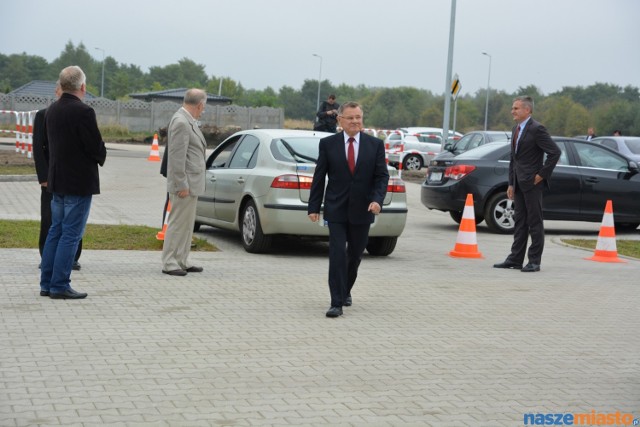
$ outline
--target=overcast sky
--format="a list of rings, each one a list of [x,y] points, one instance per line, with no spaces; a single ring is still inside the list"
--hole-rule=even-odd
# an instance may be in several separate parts
[[[120,63],[138,65],[145,72],[152,66],[165,66],[186,57],[204,66],[208,75],[231,77],[249,89],[280,88],[285,85],[300,89],[305,79],[319,79],[320,60],[314,53],[322,57],[322,77],[335,85],[341,84],[389,87],[410,86],[427,89],[439,94],[444,91],[451,15],[451,0],[328,0],[320,1],[292,0],[191,0],[187,1],[151,0],[36,0],[4,1],[0,1],[0,50],[3,54],[22,53],[41,56],[50,62],[59,56],[67,42],[83,43],[96,60],[102,60],[100,48]],[[534,84],[546,95],[567,86],[587,86],[598,82],[640,87],[640,0],[457,0],[452,72],[459,75],[463,94],[486,88],[489,71],[489,58],[481,53],[491,54],[490,87],[509,92]]]

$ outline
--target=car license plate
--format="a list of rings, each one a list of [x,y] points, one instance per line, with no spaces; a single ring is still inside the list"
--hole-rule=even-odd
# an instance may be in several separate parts
[[[430,181],[441,181],[442,179],[442,172],[432,172],[430,175]]]

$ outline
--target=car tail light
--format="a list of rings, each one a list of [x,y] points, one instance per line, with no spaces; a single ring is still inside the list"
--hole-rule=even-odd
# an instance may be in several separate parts
[[[398,178],[390,178],[388,182],[387,191],[389,193],[405,193],[406,191],[406,187],[404,181]]]
[[[277,177],[272,181],[271,188],[292,189],[311,189],[312,177],[310,176],[300,176],[292,174],[282,175]]]
[[[454,180],[459,180],[465,177],[474,170],[476,169],[476,166],[470,165],[454,165],[446,168],[445,170],[444,177]]]

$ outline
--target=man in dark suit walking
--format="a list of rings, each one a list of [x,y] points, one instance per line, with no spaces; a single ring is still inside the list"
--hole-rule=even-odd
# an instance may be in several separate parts
[[[352,305],[351,290],[355,282],[363,253],[367,245],[370,226],[374,221],[374,216],[380,213],[386,193],[389,177],[385,160],[384,142],[361,131],[363,124],[363,111],[357,102],[348,102],[339,107],[337,120],[344,131],[322,139],[319,144],[319,153],[309,197],[308,214],[311,221],[316,222],[320,220],[320,209],[324,197],[324,219],[329,225],[329,275],[328,279],[331,297],[331,308],[326,312],[326,317],[337,317],[343,314],[343,307]],[[328,183],[325,191],[325,180],[328,176]]]
[[[47,184],[49,165],[49,155],[48,142],[46,134],[45,117],[47,109],[38,110],[34,118],[33,129],[33,153],[37,177],[41,188],[41,215],[39,241],[39,253],[42,258],[44,246],[51,223],[51,202],[54,196],[48,191]],[[81,266],[78,261],[80,257],[82,249],[82,240],[80,240],[74,259],[72,270],[80,270]],[[57,100],[61,96],[62,92],[58,81],[55,88],[55,95]]]
[[[51,205],[52,221],[44,247],[41,266],[40,295],[56,299],[84,299],[88,294],[76,291],[70,287],[70,277],[72,266],[79,242],[83,235],[90,210],[93,195],[100,193],[98,165],[102,166],[106,159],[106,148],[98,128],[95,110],[82,102],[86,92],[86,76],[78,66],[69,66],[61,71],[59,80],[63,93],[58,101],[49,107],[45,118],[49,152],[49,171],[47,179],[48,190],[53,194],[53,200]]]
[[[533,272],[540,271],[541,260],[544,244],[544,228],[542,210],[542,200],[544,186],[548,186],[548,180],[561,155],[561,151],[542,124],[532,119],[533,101],[531,97],[523,96],[516,98],[513,103],[511,112],[516,124],[512,132],[512,144],[509,171],[509,185],[507,191],[508,198],[515,201],[515,217],[514,240],[510,254],[503,263],[494,264],[494,268],[504,268],[519,269],[523,272]],[[522,268],[529,234],[531,238],[531,244],[528,251],[528,264]]]

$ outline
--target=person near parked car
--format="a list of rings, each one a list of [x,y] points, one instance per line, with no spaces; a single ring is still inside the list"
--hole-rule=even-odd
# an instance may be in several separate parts
[[[524,272],[533,272],[540,271],[541,260],[544,244],[544,228],[542,210],[543,187],[548,185],[548,181],[561,155],[561,151],[549,134],[544,126],[531,117],[533,110],[533,98],[526,96],[521,96],[514,99],[511,112],[516,124],[512,132],[508,187],[507,192],[508,198],[515,201],[515,208],[514,217],[515,221],[513,242],[510,254],[503,263],[494,264],[494,268],[516,268]],[[531,239],[531,244],[528,251],[528,264],[522,267],[529,235]]]
[[[205,192],[205,162],[206,142],[197,122],[206,107],[207,95],[205,91],[198,89],[189,89],[185,94],[182,107],[173,116],[168,127],[167,158],[167,190],[169,194],[171,206],[171,213],[168,219],[162,254],[162,273],[174,276],[185,276],[189,273],[199,273],[203,271],[202,267],[191,265],[188,259],[190,251],[196,212],[197,198]]]
[[[87,297],[86,293],[76,291],[70,287],[70,277],[75,255],[84,232],[89,214],[93,195],[100,193],[98,165],[102,166],[106,159],[106,148],[98,127],[95,110],[83,102],[86,92],[86,75],[79,66],[69,66],[62,70],[59,77],[62,94],[59,99],[48,108],[45,119],[49,156],[49,170],[47,180],[47,188],[53,195],[51,206],[52,220],[42,254],[40,289],[40,296],[48,296],[53,299],[81,299]]]
[[[316,125],[314,126],[314,130],[336,133],[337,117],[340,105],[335,102],[336,97],[334,94],[330,94],[327,99],[328,100],[322,102],[317,113]]]
[[[621,131],[619,130],[614,130],[613,135],[614,136],[622,136]]]
[[[351,291],[356,280],[363,253],[367,245],[370,226],[374,221],[375,215],[379,215],[386,194],[389,177],[385,160],[384,142],[361,131],[363,124],[363,110],[357,102],[347,102],[338,109],[338,121],[344,131],[320,140],[318,157],[310,191],[308,207],[308,216],[312,222],[319,222],[321,205],[324,198],[324,220],[329,228],[329,272],[328,277],[331,299],[331,305],[326,317],[337,317],[343,314],[342,307],[352,305]],[[325,191],[325,181],[328,177],[328,182]]]
[[[47,109],[38,110],[34,118],[33,127],[33,155],[38,181],[41,187],[40,206],[40,211],[41,217],[40,222],[39,243],[39,252],[42,259],[44,246],[52,220],[51,207],[51,203],[53,196],[48,190],[47,185],[49,166],[49,156],[48,143],[46,134],[45,117]],[[74,259],[72,270],[80,271],[81,267],[79,260],[82,250],[82,238],[79,243]],[[62,91],[60,87],[60,83],[58,80],[55,87],[55,95],[56,99],[60,98]]]
[[[593,139],[597,137],[597,135],[596,135],[593,127],[589,127],[588,130],[586,138],[587,141],[591,141]]]

